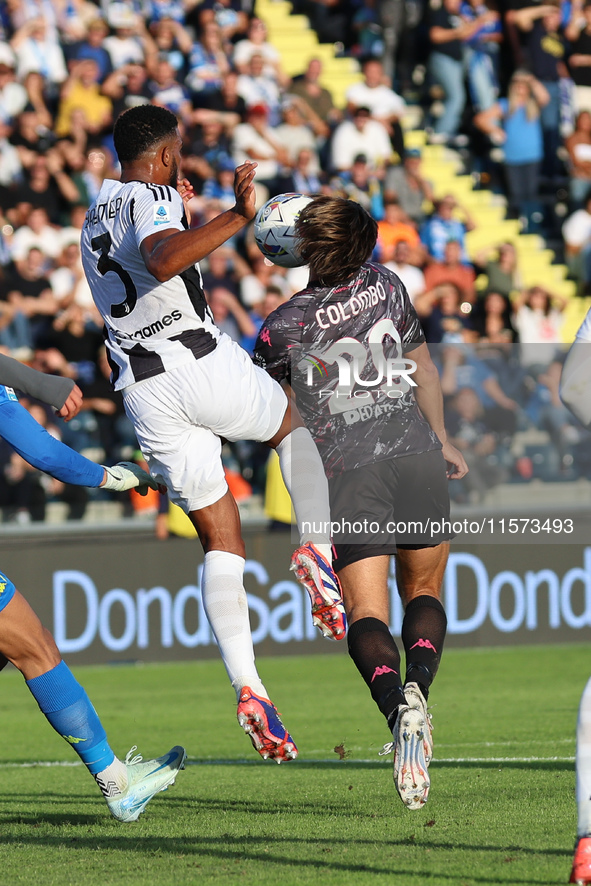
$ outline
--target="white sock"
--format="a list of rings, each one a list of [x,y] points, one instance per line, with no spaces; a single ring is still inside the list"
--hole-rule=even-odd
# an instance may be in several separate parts
[[[577,726],[576,761],[576,798],[578,814],[578,837],[591,835],[591,677],[585,687],[580,702]]]
[[[124,792],[127,788],[128,782],[126,765],[122,761],[115,757],[111,764],[103,770],[95,775],[94,777],[105,798],[110,799]]]
[[[305,428],[299,426],[289,433],[279,444],[276,449],[284,482],[291,497],[302,544],[310,540],[327,560],[332,564],[332,551],[330,539],[330,514],[328,484],[319,453],[309,431]]]
[[[229,677],[239,699],[241,689],[246,685],[256,693],[268,698],[268,694],[257,672],[251,633],[246,592],[243,585],[243,575],[245,560],[238,555],[221,551],[210,551],[205,555],[202,576],[202,596],[204,608]]]

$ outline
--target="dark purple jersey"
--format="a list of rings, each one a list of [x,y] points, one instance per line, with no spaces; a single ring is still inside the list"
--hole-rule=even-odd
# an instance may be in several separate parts
[[[292,387],[298,408],[319,449],[328,477],[382,460],[441,448],[440,441],[420,413],[412,391],[412,350],[425,341],[418,318],[402,283],[395,274],[377,263],[367,262],[349,283],[331,287],[311,285],[294,296],[270,315],[261,328],[255,348],[254,361],[278,381],[286,380]]]

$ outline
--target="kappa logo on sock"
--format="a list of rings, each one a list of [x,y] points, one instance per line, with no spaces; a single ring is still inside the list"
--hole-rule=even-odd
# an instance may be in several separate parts
[[[370,682],[373,682],[376,677],[383,675],[387,673],[392,673],[397,674],[397,672],[389,667],[384,665],[384,666],[377,666]]]
[[[62,735],[62,736],[65,740],[71,744],[76,744],[78,743],[87,741],[88,740],[84,738],[80,738],[72,736]]]
[[[426,648],[431,649],[437,655],[437,651],[433,645],[430,640],[420,639],[411,647],[411,652],[415,647]]]

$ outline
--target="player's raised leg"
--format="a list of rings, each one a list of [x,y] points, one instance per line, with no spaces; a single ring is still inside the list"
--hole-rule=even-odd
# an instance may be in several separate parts
[[[84,689],[76,680],[61,656],[52,636],[43,626],[29,604],[6,577],[2,575],[2,582],[13,591],[11,599],[0,613],[0,650],[21,672],[41,711],[51,725],[73,748],[94,778],[106,801],[111,814],[120,821],[135,821],[156,793],[164,790],[174,782],[179,770],[183,768],[186,755],[184,748],[177,746],[162,757],[142,763],[141,757],[122,761],[115,756],[101,722]]]
[[[584,884],[591,884],[591,679],[589,679],[583,692],[579,707],[576,742],[576,797],[578,817],[577,832],[577,840],[571,874],[569,883]]]
[[[313,621],[326,638],[338,640],[346,636],[346,622],[339,581],[332,567],[332,551],[330,535],[330,513],[328,484],[317,448],[310,433],[305,427],[292,401],[288,399],[288,406],[281,426],[277,434],[267,443],[277,451],[283,478],[292,500],[300,537],[300,547],[293,553],[291,568],[310,595]]]
[[[271,701],[256,668],[246,592],[243,583],[245,556],[244,542],[241,535],[239,512],[233,497],[229,490],[212,505],[190,512],[190,517],[198,533],[205,552],[202,585],[203,605],[237,698],[238,706],[237,716],[240,724],[250,737],[254,747],[265,758],[275,759],[278,763],[297,757],[297,748]]]

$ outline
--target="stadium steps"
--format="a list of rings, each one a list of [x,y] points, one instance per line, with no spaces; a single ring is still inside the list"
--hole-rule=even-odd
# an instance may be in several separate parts
[[[323,66],[320,84],[331,92],[335,105],[340,108],[344,108],[346,103],[345,94],[350,85],[363,79],[358,62],[353,58],[336,56],[334,44],[321,44],[307,17],[303,15],[292,14],[292,4],[283,0],[256,0],[255,13],[266,23],[269,41],[281,54],[283,69],[288,76],[292,77],[303,73],[312,58],[320,58]]]

